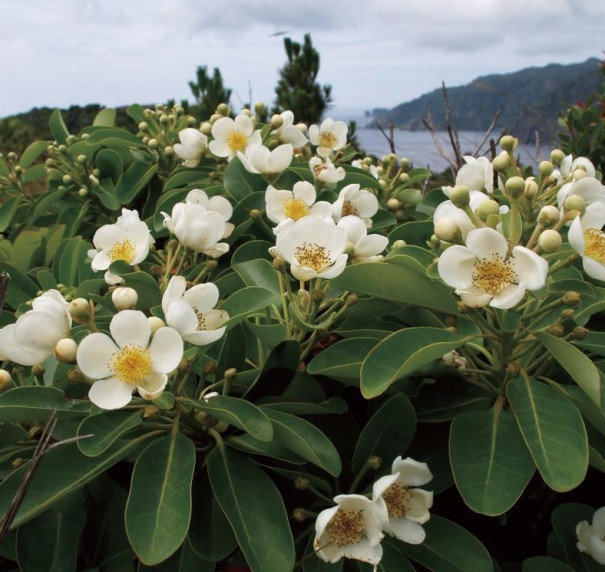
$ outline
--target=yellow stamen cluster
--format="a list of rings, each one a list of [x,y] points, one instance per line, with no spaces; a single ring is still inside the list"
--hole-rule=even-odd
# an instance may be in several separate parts
[[[473,285],[492,296],[496,296],[509,286],[516,283],[517,277],[513,261],[509,260],[505,260],[499,255],[495,253],[489,258],[478,259],[475,263],[472,277]]]
[[[301,266],[309,268],[318,273],[331,264],[331,260],[327,252],[325,247],[312,243],[303,243],[303,245],[296,248],[295,257]]]
[[[292,198],[285,201],[283,206],[284,214],[295,221],[309,214],[310,210],[307,204],[303,200],[299,199]]]
[[[353,215],[358,216],[359,216],[359,211],[356,205],[351,201],[345,200],[343,204],[341,212],[341,216]]]
[[[227,144],[232,151],[245,151],[248,143],[248,140],[246,136],[243,132],[236,130],[231,130],[227,135],[226,140]]]
[[[397,482],[395,482],[381,495],[387,507],[389,518],[400,518],[405,516],[409,509],[409,502],[411,499],[412,495],[406,487]]]
[[[585,249],[584,254],[602,264],[605,264],[605,233],[599,229],[591,227],[585,230],[584,233]]]
[[[114,353],[109,364],[109,368],[117,379],[132,386],[140,385],[143,380],[146,379],[151,372],[152,366],[152,360],[151,355],[148,349],[136,344],[129,344]]]
[[[113,262],[119,260],[123,260],[129,263],[133,260],[135,252],[135,244],[129,239],[124,239],[113,244],[111,248],[107,254],[109,259]]]
[[[335,544],[339,547],[356,544],[360,542],[365,536],[365,528],[362,510],[344,509],[340,508],[328,524],[325,530],[329,538],[330,542]]]
[[[336,137],[330,132],[321,132],[319,135],[319,140],[320,146],[326,147],[330,149],[333,149],[337,142]]]

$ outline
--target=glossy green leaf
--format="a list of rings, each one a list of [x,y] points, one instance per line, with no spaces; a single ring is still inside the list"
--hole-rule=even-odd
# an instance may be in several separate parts
[[[274,439],[295,453],[334,476],[338,476],[342,469],[339,453],[330,439],[315,426],[300,417],[270,408],[262,408],[271,420],[274,428]]]
[[[158,165],[137,161],[130,165],[126,171],[122,175],[117,182],[115,189],[116,197],[122,205],[127,205],[143,190],[157,171]]]
[[[78,437],[89,436],[78,440],[78,447],[83,454],[89,456],[97,456],[105,451],[120,437],[142,422],[142,410],[117,410],[115,411],[104,411],[98,414],[87,417],[80,424],[77,431]]]
[[[93,121],[93,126],[106,127],[112,127],[115,125],[116,115],[116,110],[112,108],[104,108],[99,111],[95,117]]]
[[[4,262],[0,262],[0,272],[5,272],[10,276],[5,298],[5,306],[7,305],[16,310],[22,304],[36,297],[39,289],[38,285],[28,276],[20,270],[11,264]]]
[[[140,562],[136,572],[214,572],[215,568],[216,562],[207,560],[200,557],[194,550],[190,542],[186,539],[179,550],[166,560],[158,565],[149,567]]]
[[[110,148],[105,148],[100,150],[95,156],[94,160],[96,168],[100,171],[100,179],[109,178],[115,183],[117,182],[123,171],[124,165],[122,157],[118,152]]]
[[[584,391],[592,401],[594,401],[599,407],[603,407],[602,397],[603,389],[600,378],[599,371],[590,359],[577,348],[572,345],[568,342],[562,339],[545,332],[536,332],[535,336],[547,349],[555,360],[559,363]]]
[[[32,164],[45,152],[50,142],[46,140],[38,140],[40,141],[35,141],[29,144],[22,154],[19,161],[19,165],[24,169],[28,168]]]
[[[42,179],[46,177],[46,168],[44,164],[35,164],[25,169],[21,178],[22,183],[26,184],[36,180]]]
[[[535,471],[535,465],[525,443],[513,414],[499,407],[493,407],[489,410],[468,412],[457,416],[452,422],[450,437],[450,456],[455,482],[466,504],[476,512],[491,516],[503,514],[516,503]]]
[[[152,442],[139,456],[135,465],[125,513],[126,532],[132,547],[142,562],[147,565],[155,565],[165,560],[177,550],[187,535],[191,514],[191,486],[195,464],[196,454],[193,442],[177,430]]]
[[[267,403],[263,403],[263,409],[275,409],[287,413],[300,416],[311,415],[340,414],[348,410],[347,402],[343,399],[337,396],[333,396],[319,403],[302,401],[295,401],[288,399],[274,401]]]
[[[28,485],[27,493],[13,523],[12,528],[20,526],[48,509],[78,488],[86,484],[134,451],[142,443],[155,434],[151,433],[130,441],[117,443],[103,454],[96,457],[88,457],[82,454],[75,443],[62,446],[45,453],[37,467],[33,477]],[[0,485],[0,514],[4,514],[14,497],[28,464],[24,464],[17,470],[12,472]]]
[[[48,229],[26,228],[18,234],[13,243],[11,262],[18,268],[25,272],[32,268],[43,265],[45,251],[44,238]]]
[[[238,428],[248,433],[255,438],[262,441],[270,441],[273,437],[273,426],[270,419],[263,410],[246,400],[235,397],[218,395],[207,400],[197,400],[186,398],[180,398],[181,402]]]
[[[276,294],[280,294],[279,278],[277,272],[269,261],[258,257],[257,259],[243,262],[233,262],[232,267],[238,274],[246,284],[248,286],[255,286],[264,288]]]
[[[430,520],[423,525],[426,532],[426,538],[422,544],[416,545],[408,544],[403,542],[398,545],[403,553],[411,559],[421,564],[434,572],[493,572],[493,564],[489,553],[479,540],[462,527],[455,523],[439,516],[432,514]]]
[[[91,145],[105,144],[107,147],[116,146],[122,146],[145,147],[143,141],[134,134],[127,130],[122,128],[97,126],[93,128],[90,133],[87,143]]]
[[[352,460],[352,469],[355,473],[359,472],[371,456],[375,455],[381,458],[386,466],[390,466],[397,456],[403,456],[407,448],[412,440],[416,430],[416,417],[413,406],[405,394],[396,394],[383,404],[370,419],[363,429],[357,442]]]
[[[425,275],[400,265],[385,262],[381,263],[361,263],[349,266],[337,277],[331,280],[331,287],[336,290],[345,291],[350,291],[360,294],[366,294],[387,300],[400,302],[453,314],[458,314],[456,300],[453,294],[453,290],[436,281],[432,280]]]
[[[279,296],[274,292],[258,286],[249,286],[232,294],[220,307],[220,309],[227,311],[229,315],[229,320],[226,325],[231,326],[242,321],[247,316],[257,312],[269,306],[280,302]]]
[[[368,353],[361,367],[361,390],[364,397],[369,398],[375,397],[387,390],[389,386],[397,380],[417,372],[419,368],[426,366],[439,359],[446,353],[457,348],[474,339],[476,335],[466,335],[447,331],[443,329],[426,327],[414,327],[400,330],[388,336],[382,340]]]
[[[522,572],[575,572],[572,568],[563,562],[547,556],[536,556],[524,560],[522,564]]]
[[[251,454],[277,459],[291,464],[300,465],[307,463],[307,461],[276,440],[266,441],[261,441],[248,434],[242,434],[235,436],[229,436],[225,439],[225,443],[236,450]]]
[[[0,207],[0,232],[3,232],[7,230],[11,224],[19,206],[22,200],[20,196],[16,196],[5,201]]]
[[[558,492],[567,491],[579,485],[585,478],[588,466],[588,443],[585,427],[580,413],[576,407],[558,391],[546,384],[532,379],[515,378],[508,383],[507,396],[526,444],[542,477],[548,486]]]
[[[36,572],[40,571],[69,572],[75,571],[81,534],[86,520],[86,513],[83,506],[80,510],[68,512],[60,512],[50,509],[20,527],[17,534],[17,556],[21,572]]]
[[[188,537],[194,551],[205,560],[212,561],[219,561],[228,556],[236,548],[237,542],[231,527],[216,499],[211,488],[207,472],[205,471],[195,477],[192,490],[193,504],[192,515]]]
[[[73,402],[66,399],[63,391],[57,388],[48,386],[20,386],[0,394],[0,420],[7,423],[17,422],[32,423],[41,423],[47,420],[52,410],[59,412],[71,412]]]
[[[57,189],[43,194],[37,199],[33,203],[28,210],[26,217],[27,223],[32,223],[49,210],[56,206],[57,202],[66,194],[67,189]]]
[[[51,134],[58,143],[62,144],[66,143],[67,137],[69,136],[69,132],[65,124],[59,109],[55,109],[52,113],[49,119],[49,126]]]
[[[253,463],[245,456],[219,443],[207,457],[207,465],[212,489],[235,534],[236,538],[252,572],[285,571],[293,570],[295,558],[294,546],[287,515],[281,495],[273,482],[259,466]]]
[[[75,237],[61,244],[57,252],[53,262],[53,271],[59,282],[67,286],[75,286],[92,274],[88,255],[88,251],[93,248],[91,244],[80,237]]]
[[[265,179],[260,175],[251,173],[246,170],[239,159],[236,157],[229,162],[224,175],[224,184],[225,190],[234,200],[238,202],[248,195],[258,191],[266,191],[267,185]]]
[[[373,338],[360,337],[342,340],[325,348],[310,361],[307,368],[308,373],[315,375],[322,375],[339,379],[350,379],[359,380],[361,368],[364,359],[367,355],[377,344],[377,340]]]

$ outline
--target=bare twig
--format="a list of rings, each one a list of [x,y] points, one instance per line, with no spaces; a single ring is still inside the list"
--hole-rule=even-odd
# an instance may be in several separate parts
[[[456,165],[458,170],[464,163],[461,151],[459,136],[457,129],[451,120],[451,107],[444,81],[442,83],[442,88],[445,107],[445,119],[446,127],[455,156]]]
[[[4,304],[7,289],[10,278],[10,275],[4,270],[0,275],[0,312],[2,311]]]
[[[494,115],[491,123],[482,139],[476,148],[472,155],[476,157],[490,136],[495,127],[498,120],[503,110],[502,106],[500,106]]]
[[[457,169],[455,163],[445,151],[438,136],[432,119],[432,115],[429,110],[428,118],[423,117],[422,122],[424,126],[428,129],[431,135],[434,144],[440,156],[449,164],[452,171],[455,175]]]
[[[394,124],[391,122],[389,126],[389,134],[387,134],[381,125],[379,121],[376,122],[377,126],[380,131],[387,140],[388,141],[391,153],[395,153],[394,128]]]

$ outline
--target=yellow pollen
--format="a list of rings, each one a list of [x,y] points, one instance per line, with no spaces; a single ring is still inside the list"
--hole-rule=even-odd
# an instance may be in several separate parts
[[[320,146],[326,147],[330,149],[333,149],[337,142],[336,137],[330,132],[321,132],[319,135],[319,140]]]
[[[404,517],[409,509],[409,502],[411,499],[412,495],[406,487],[397,482],[395,482],[381,495],[386,504],[389,518],[399,518]]]
[[[295,257],[301,266],[309,268],[318,273],[331,264],[332,262],[326,251],[325,247],[312,243],[303,243],[303,245],[296,248]]]
[[[341,507],[327,525],[325,530],[329,538],[330,542],[335,544],[339,547],[356,544],[360,542],[365,536],[365,528],[362,510],[342,509]]]
[[[110,249],[107,254],[110,261],[123,260],[129,263],[134,258],[135,250],[135,246],[133,242],[129,239],[124,239],[124,240],[114,243]]]
[[[605,233],[598,229],[590,227],[584,231],[585,250],[584,254],[602,264],[605,264]]]
[[[353,202],[346,200],[343,203],[343,204],[341,212],[341,216],[342,216],[352,215],[359,216],[359,211],[357,207]]]
[[[309,207],[304,201],[300,199],[287,199],[284,203],[283,209],[286,216],[296,221],[297,220],[309,214]]]
[[[509,286],[516,283],[517,279],[517,275],[515,271],[513,261],[509,260],[505,260],[497,254],[492,254],[491,258],[478,259],[475,263],[472,277],[473,285],[492,296],[496,296]]]
[[[236,130],[231,130],[227,135],[226,140],[229,147],[232,151],[245,151],[248,143],[248,140],[246,136],[243,132]]]
[[[136,344],[130,344],[113,353],[109,366],[114,376],[123,382],[132,385],[140,385],[143,380],[151,373],[152,363],[152,359],[149,350]]]

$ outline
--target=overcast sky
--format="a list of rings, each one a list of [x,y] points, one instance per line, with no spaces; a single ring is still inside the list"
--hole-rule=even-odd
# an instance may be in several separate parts
[[[478,76],[555,63],[576,63],[591,57],[605,57],[605,0],[371,0],[158,0],[0,0],[0,117],[43,106],[60,107],[98,103],[109,107],[134,103],[163,103],[169,99],[193,101],[187,82],[194,79],[197,66],[219,67],[226,86],[233,89],[232,105],[237,109],[248,100],[272,103],[279,70],[286,60],[282,31],[300,43],[307,32],[321,55],[319,82],[331,84],[335,110],[389,108],[439,87],[443,80],[449,87],[467,83]]]

